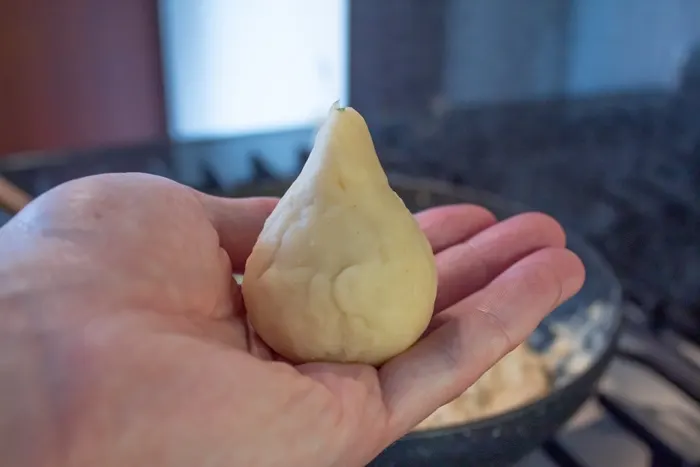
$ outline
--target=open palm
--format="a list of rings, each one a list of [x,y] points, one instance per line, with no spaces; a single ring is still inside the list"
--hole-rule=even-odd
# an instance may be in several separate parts
[[[211,197],[164,179],[145,175],[123,174],[87,178],[66,184],[42,196],[0,231],[0,334],[0,355],[13,355],[0,363],[0,465],[119,466],[361,466],[443,404],[460,394],[498,359],[524,340],[546,314],[581,288],[584,274],[580,261],[566,249],[563,231],[553,219],[538,213],[524,214],[499,223],[484,208],[468,205],[446,206],[419,213],[416,217],[433,246],[440,278],[434,318],[426,335],[415,346],[377,369],[363,365],[311,364],[292,366],[275,357],[247,325],[242,297],[231,273],[241,272],[263,223],[277,201],[266,198],[232,200]]]

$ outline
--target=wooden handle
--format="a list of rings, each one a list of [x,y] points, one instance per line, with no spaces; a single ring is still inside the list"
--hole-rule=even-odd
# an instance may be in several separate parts
[[[6,179],[0,176],[0,209],[8,212],[14,215],[26,206],[31,200],[31,196],[17,187]]]

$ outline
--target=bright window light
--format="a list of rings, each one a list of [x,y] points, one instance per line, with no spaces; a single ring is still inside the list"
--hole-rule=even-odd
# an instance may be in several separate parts
[[[161,19],[170,129],[171,136],[177,139],[201,138],[245,134],[316,125],[336,99],[346,102],[348,85],[348,0],[161,0]]]

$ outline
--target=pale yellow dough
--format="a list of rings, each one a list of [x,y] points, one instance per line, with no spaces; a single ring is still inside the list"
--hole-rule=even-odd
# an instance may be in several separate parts
[[[431,318],[437,289],[437,274],[431,246],[407,208],[390,187],[379,161],[367,126],[360,114],[351,108],[340,109],[336,104],[319,130],[312,153],[302,171],[269,217],[247,262],[242,288],[249,318],[254,329],[273,350],[295,363],[319,361],[380,364],[410,347],[425,330]]]

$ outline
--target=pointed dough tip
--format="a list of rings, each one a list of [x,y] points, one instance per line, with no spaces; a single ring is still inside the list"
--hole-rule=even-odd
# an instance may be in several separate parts
[[[331,108],[331,112],[333,111],[337,111],[341,112],[345,111],[347,107],[342,107],[339,100],[338,100],[334,102]]]

